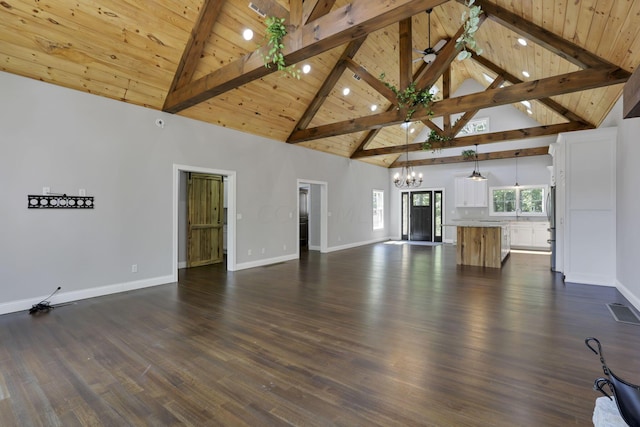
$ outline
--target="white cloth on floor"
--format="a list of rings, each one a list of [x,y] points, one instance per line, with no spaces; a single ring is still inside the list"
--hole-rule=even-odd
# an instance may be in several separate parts
[[[595,427],[627,427],[626,423],[621,416],[618,409],[615,401],[603,396],[596,399],[594,411],[592,420]]]

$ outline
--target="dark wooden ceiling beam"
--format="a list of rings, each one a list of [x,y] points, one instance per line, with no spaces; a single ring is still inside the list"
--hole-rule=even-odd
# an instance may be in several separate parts
[[[354,0],[349,4],[331,12],[295,30],[284,38],[284,58],[287,64],[294,64],[346,43],[445,2],[447,0],[384,0],[373,2],[369,0]],[[168,94],[163,110],[172,113],[176,113],[211,98],[265,76],[275,71],[274,67],[268,68],[264,66],[262,54],[268,47],[263,47],[233,62],[223,66],[219,69]],[[288,43],[292,40],[301,40],[300,46],[293,47]]]
[[[520,83],[505,87],[443,100],[433,103],[430,112],[420,106],[413,115],[413,120],[420,120],[479,109],[515,103],[524,100],[546,98],[553,96],[625,83],[628,79],[629,73],[617,67],[610,68],[582,70],[532,81]],[[405,115],[403,111],[394,110],[375,115],[358,118],[297,131],[291,135],[290,142],[301,142],[363,131],[401,123],[404,121]]]
[[[625,85],[623,89],[623,116],[625,119],[637,117],[640,117],[640,68],[636,68],[629,80]]]
[[[486,0],[476,0],[475,4],[480,6],[489,19],[496,22],[514,32],[543,47],[553,53],[584,69],[589,68],[609,67],[613,65],[605,60],[590,52],[521,17],[505,9]],[[464,3],[464,0],[456,0],[460,3]]]
[[[537,147],[513,150],[509,150],[478,154],[478,160],[480,161],[502,159],[518,158],[534,156],[547,155],[549,147],[547,146],[540,146],[542,147]],[[396,161],[391,164],[389,168],[399,168],[405,166],[411,166],[415,167],[420,166],[429,166],[445,164],[462,163],[467,163],[471,164],[476,158],[468,159],[461,156],[438,157],[426,159],[421,159],[406,161]]]
[[[213,26],[217,20],[224,4],[226,0],[205,0],[201,8],[200,13],[188,40],[183,53],[168,93],[170,93],[179,88],[192,81],[193,76],[202,54],[206,42],[212,31]]]
[[[371,87],[387,99],[392,102],[396,102],[396,97],[392,90],[389,88],[378,78],[369,73],[366,69],[356,62],[350,58],[345,60],[346,66]]]
[[[451,69],[449,66],[442,76],[443,79],[442,84],[442,99],[449,99],[451,94]],[[443,115],[443,134],[449,134],[452,126],[451,121],[451,115]]]
[[[410,17],[399,22],[399,89],[402,91],[408,87],[412,81],[412,26],[412,18]]]
[[[541,98],[536,100],[538,102],[555,112],[569,121],[580,121],[589,124],[587,120],[579,116],[567,108],[555,101],[549,98]],[[478,62],[480,64],[485,68],[500,76],[504,77],[505,81],[513,84],[522,83],[523,81],[517,77],[509,73],[490,61],[485,57],[479,56],[474,53],[472,57],[474,61]]]
[[[303,3],[303,23],[306,24],[328,14],[335,3],[335,0],[305,0]]]
[[[455,148],[509,141],[514,140],[519,140],[554,135],[558,133],[589,129],[584,123],[576,122],[519,129],[489,133],[472,135],[456,138],[440,144],[432,144],[434,148]],[[393,146],[371,149],[355,153],[352,157],[356,159],[361,158],[383,155],[397,154],[404,153],[407,149],[406,145]],[[408,151],[413,152],[418,151],[422,151],[422,142],[408,144]]]
[[[294,129],[305,129],[309,124],[339,80],[347,66],[347,61],[354,57],[366,39],[366,35],[349,43],[332,70],[327,77],[311,102],[299,120]]]

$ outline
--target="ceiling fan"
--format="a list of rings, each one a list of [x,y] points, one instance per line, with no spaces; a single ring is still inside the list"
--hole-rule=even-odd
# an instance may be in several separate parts
[[[428,15],[428,41],[429,47],[423,50],[421,50],[414,48],[413,51],[422,55],[422,57],[413,60],[414,63],[422,60],[423,61],[428,64],[432,63],[436,58],[437,54],[444,46],[447,42],[446,38],[438,41],[434,47],[431,47],[431,13],[433,9],[427,9],[426,12]]]

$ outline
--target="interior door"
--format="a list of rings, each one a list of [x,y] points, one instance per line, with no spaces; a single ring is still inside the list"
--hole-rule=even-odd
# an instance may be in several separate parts
[[[187,267],[193,267],[223,262],[223,203],[224,191],[222,176],[203,174],[190,173],[187,186],[187,217],[188,221],[187,238]]]
[[[433,235],[432,230],[433,226],[432,197],[432,192],[430,191],[411,192],[410,223],[410,240],[423,241],[433,241]]]

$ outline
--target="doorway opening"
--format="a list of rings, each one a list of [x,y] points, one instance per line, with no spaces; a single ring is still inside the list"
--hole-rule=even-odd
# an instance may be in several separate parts
[[[232,171],[206,168],[184,165],[173,164],[173,233],[172,268],[174,281],[178,280],[178,269],[186,267],[187,259],[187,229],[188,177],[189,173],[211,175],[221,177],[224,189],[222,206],[223,210],[219,215],[222,220],[223,248],[225,253],[226,267],[227,271],[236,271],[236,172]]]
[[[296,198],[298,201],[297,227],[298,243],[297,254],[299,259],[301,251],[319,251],[323,253],[327,253],[328,239],[328,211],[327,206],[328,194],[326,182],[301,179],[297,179]]]
[[[443,222],[444,210],[443,190],[421,190],[421,191],[401,192],[401,239],[406,240],[436,242],[443,242],[443,231],[442,226]]]

